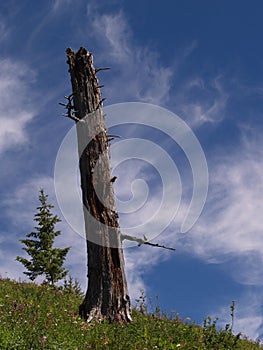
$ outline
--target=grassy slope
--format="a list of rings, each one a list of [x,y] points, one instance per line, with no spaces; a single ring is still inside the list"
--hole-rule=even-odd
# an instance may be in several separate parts
[[[6,350],[19,349],[23,350],[38,349],[74,350],[89,349],[167,349],[204,349],[208,350],[225,349],[262,349],[259,344],[242,339],[225,330],[218,331],[214,322],[208,319],[205,326],[201,327],[188,322],[183,322],[176,316],[172,320],[160,314],[157,308],[154,314],[146,314],[133,310],[133,323],[127,325],[109,324],[105,322],[88,324],[80,319],[77,314],[78,307],[81,299],[69,291],[58,289],[52,289],[47,286],[40,286],[30,283],[19,283],[3,278],[0,282],[0,350]],[[141,304],[141,310],[145,305]]]

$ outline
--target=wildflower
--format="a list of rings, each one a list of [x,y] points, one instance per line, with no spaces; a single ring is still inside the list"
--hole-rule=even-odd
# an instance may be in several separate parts
[[[45,345],[47,337],[43,335],[40,340],[41,344],[41,345]]]
[[[23,304],[21,304],[19,308],[19,312],[22,313],[24,311],[25,305]]]

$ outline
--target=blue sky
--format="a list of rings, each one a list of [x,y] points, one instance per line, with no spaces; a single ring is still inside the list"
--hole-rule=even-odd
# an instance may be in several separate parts
[[[125,249],[126,265],[130,292],[133,298],[138,297],[142,288],[150,298],[158,295],[162,307],[168,311],[176,310],[182,318],[190,317],[200,323],[206,316],[219,317],[222,324],[230,322],[230,307],[232,300],[236,300],[235,331],[244,333],[253,338],[263,338],[263,277],[263,245],[262,222],[263,171],[262,131],[263,89],[262,2],[194,1],[93,1],[53,0],[41,2],[11,0],[0,3],[0,90],[1,94],[0,115],[1,200],[0,221],[0,274],[23,279],[23,268],[14,258],[22,252],[19,241],[32,228],[39,187],[44,187],[58,214],[62,216],[56,201],[53,176],[56,156],[63,139],[72,126],[72,121],[62,117],[62,110],[58,104],[71,89],[65,53],[67,46],[76,49],[83,45],[94,54],[95,66],[110,66],[111,70],[99,75],[100,82],[105,85],[102,95],[108,97],[105,106],[121,102],[145,102],[164,107],[178,115],[191,127],[204,150],[209,170],[209,191],[202,215],[190,231],[185,234],[179,234],[182,213],[189,204],[192,181],[189,165],[183,153],[172,141],[150,129],[130,128],[115,129],[124,137],[142,136],[162,146],[176,162],[181,176],[183,193],[181,207],[176,218],[159,238],[159,242],[175,246],[176,252],[147,247]],[[115,185],[116,194],[122,199],[129,198],[131,178],[151,175],[149,205],[158,203],[160,184],[158,175],[137,160],[115,170],[118,180]],[[84,239],[63,220],[60,227],[63,232],[58,244],[72,246],[67,262],[73,276],[78,278],[85,289],[86,281],[86,256]],[[123,225],[137,219],[123,215],[120,220]]]

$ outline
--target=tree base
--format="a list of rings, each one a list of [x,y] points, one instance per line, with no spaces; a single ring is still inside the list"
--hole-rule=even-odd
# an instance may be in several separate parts
[[[89,322],[96,321],[94,322],[99,322],[107,320],[111,323],[115,322],[120,323],[128,323],[132,322],[131,312],[130,307],[130,301],[128,296],[128,300],[124,301],[123,306],[117,310],[112,309],[108,309],[107,312],[102,312],[102,305],[95,307],[89,307],[85,299],[82,304],[79,307],[79,314],[85,321]]]

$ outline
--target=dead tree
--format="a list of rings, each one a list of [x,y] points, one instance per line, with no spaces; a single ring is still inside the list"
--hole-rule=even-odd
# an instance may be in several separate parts
[[[125,274],[121,235],[119,225],[119,221],[115,203],[113,188],[110,171],[110,162],[108,132],[104,119],[100,89],[96,73],[104,69],[94,68],[92,54],[82,47],[76,53],[69,47],[67,55],[72,86],[72,94],[64,97],[69,101],[64,105],[68,110],[66,116],[77,122],[77,134],[80,160],[79,161],[83,205],[87,243],[88,273],[88,286],[85,298],[79,308],[80,315],[87,320],[107,319],[111,321],[124,322],[131,321],[130,301]]]

